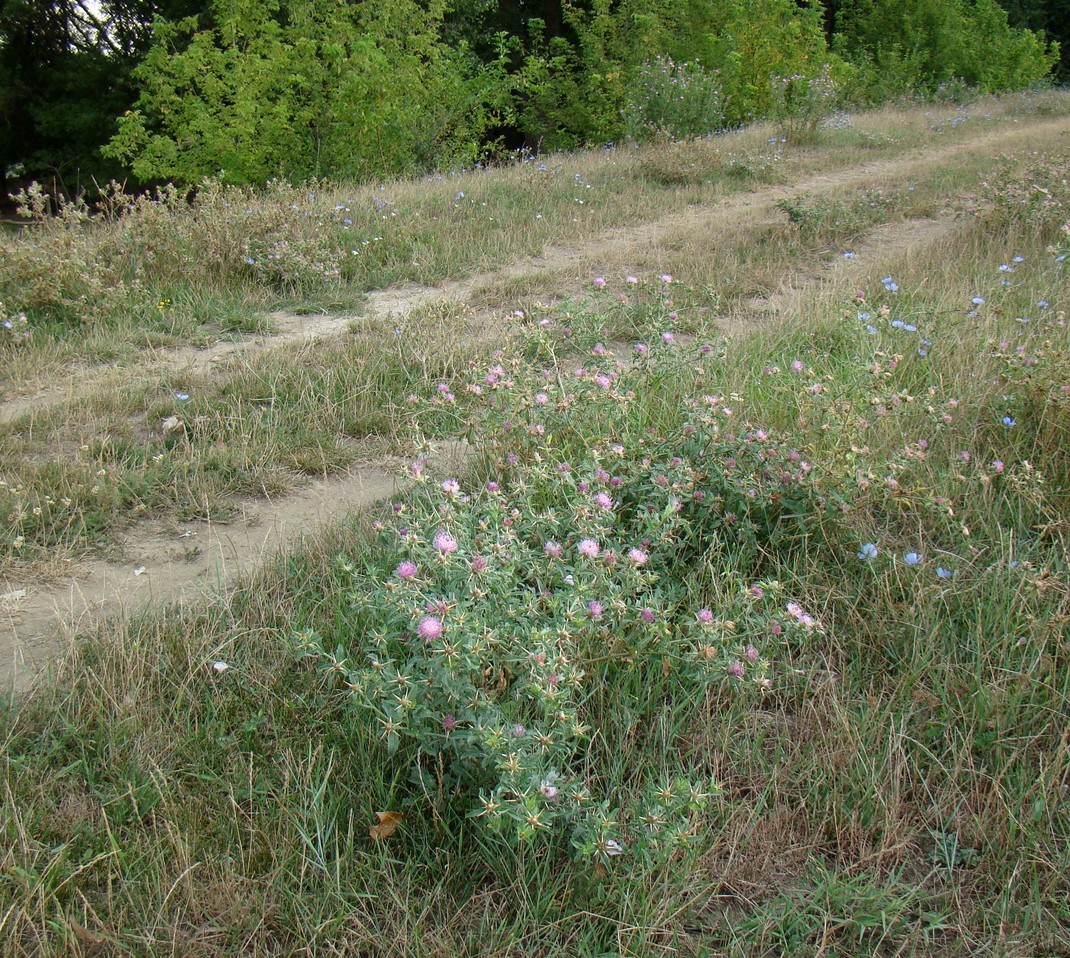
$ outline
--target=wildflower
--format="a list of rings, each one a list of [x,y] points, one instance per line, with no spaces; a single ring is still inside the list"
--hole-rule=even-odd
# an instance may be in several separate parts
[[[510,729],[510,735],[516,738],[523,737],[526,733],[526,729],[522,724],[516,723]]]
[[[852,259],[855,257],[855,253],[852,251],[846,251],[842,254],[845,259]]]
[[[442,482],[441,485],[442,490],[447,496],[454,497],[460,493],[460,487],[459,482],[455,479],[447,479]]]
[[[439,639],[443,633],[443,625],[440,619],[430,615],[422,617],[417,626],[417,634],[426,642],[430,642]]]
[[[552,801],[556,799],[558,795],[558,788],[547,781],[543,781],[540,785],[539,790],[541,795],[548,800]]]
[[[759,657],[760,653],[753,645],[748,645],[745,650],[745,654],[748,660],[752,662],[756,661]]]
[[[626,282],[633,285],[638,283],[638,279],[635,275],[630,275],[626,277]]]
[[[227,663],[223,661],[217,661],[212,663],[212,670],[218,674],[221,674],[230,669],[231,666]]]
[[[923,556],[920,554],[912,551],[905,554],[904,560],[907,565],[912,566],[919,564],[923,561]]]
[[[489,563],[486,557],[478,555],[472,558],[471,567],[472,572],[478,575],[486,571],[489,566]]]
[[[937,576],[942,579],[948,579],[952,578],[954,574],[954,570],[939,566],[938,565],[936,572]]]
[[[799,359],[792,362],[790,367],[792,371],[798,373],[803,371],[805,367],[803,363]]]
[[[980,296],[976,296],[971,299],[971,303],[976,306],[980,306],[984,304],[985,300]]]
[[[997,459],[992,462],[992,468],[994,472],[998,473],[1002,473],[1005,467],[1003,461]]]
[[[494,481],[490,481],[486,484],[486,488],[488,492],[494,493],[499,491],[500,487],[498,483]]]
[[[669,284],[673,282],[673,277],[669,274],[663,274],[660,278],[662,282]]]
[[[589,558],[597,558],[600,552],[600,547],[598,542],[589,538],[585,538],[579,542],[577,548],[580,554]]]
[[[745,666],[740,660],[733,660],[727,669],[728,674],[737,678],[742,678],[745,673]]]
[[[667,344],[671,344],[674,340],[674,336],[672,332],[666,331],[661,334],[661,339],[663,343]]]
[[[604,613],[604,607],[600,602],[592,600],[587,605],[588,612],[591,618],[597,620],[602,618]]]
[[[1012,416],[1008,415],[1003,417],[1002,421],[1003,425],[1009,428],[1016,426],[1016,420]]]
[[[551,558],[556,559],[560,558],[563,551],[561,544],[552,540],[547,540],[544,544],[544,553]]]
[[[608,510],[613,508],[613,500],[609,495],[603,492],[598,492],[593,499],[595,505],[601,509]]]
[[[713,623],[713,615],[710,609],[703,608],[698,611],[696,618],[699,623],[703,625],[708,625]]]
[[[634,348],[637,355],[642,356],[646,356],[648,352],[648,347],[643,343],[637,343]]]
[[[440,553],[444,555],[456,552],[458,548],[458,542],[454,537],[444,530],[439,530],[436,534],[433,541],[434,546]]]
[[[648,562],[649,558],[648,554],[644,551],[638,548],[631,548],[628,553],[629,558],[638,566],[644,565]]]
[[[404,560],[398,564],[395,573],[396,577],[403,580],[412,578],[417,574],[418,570],[416,563],[410,560]]]
[[[652,625],[655,620],[655,615],[652,609],[648,607],[642,609],[640,615],[644,622]]]
[[[537,405],[543,405],[547,403],[549,399],[548,395],[544,392],[540,392],[535,395],[534,400]]]
[[[870,542],[863,545],[858,554],[858,558],[867,561],[871,561],[877,557],[878,550],[875,544]]]
[[[190,395],[188,393],[180,392],[176,392],[174,395],[176,400],[183,402],[190,400]]]
[[[442,723],[443,729],[447,732],[454,730],[457,725],[457,719],[451,715],[444,715],[442,718]]]

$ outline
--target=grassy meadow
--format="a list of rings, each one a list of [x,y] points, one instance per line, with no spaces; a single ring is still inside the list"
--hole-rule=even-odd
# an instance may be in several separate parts
[[[250,496],[279,494],[372,456],[405,456],[407,491],[283,558],[215,603],[103,624],[78,639],[50,674],[0,710],[0,955],[749,956],[1070,956],[1070,123],[1065,92],[930,104],[841,118],[801,146],[766,125],[699,141],[548,156],[373,187],[275,184],[261,193],[207,185],[195,196],[113,197],[101,212],[70,206],[27,227],[0,237],[0,398],[11,403],[61,385],[69,398],[0,420],[0,573],[50,576],[61,559],[107,555],[120,532],[143,517],[193,520]],[[370,290],[465,281],[465,296],[395,316],[364,311]],[[353,316],[343,336],[271,346],[271,314]],[[263,345],[196,374],[165,359],[177,349],[259,336]],[[436,441],[461,437],[474,448],[466,475],[437,474],[424,456]]]

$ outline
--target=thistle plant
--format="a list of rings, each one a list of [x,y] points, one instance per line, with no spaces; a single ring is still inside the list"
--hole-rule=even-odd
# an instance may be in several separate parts
[[[644,788],[610,787],[607,765],[622,759],[607,749],[606,715],[624,708],[641,727],[669,713],[680,732],[711,692],[758,696],[774,683],[776,658],[785,641],[805,641],[821,626],[779,583],[757,575],[758,556],[803,541],[836,511],[817,483],[814,470],[782,439],[756,428],[725,428],[733,412],[715,395],[658,410],[638,397],[657,391],[659,377],[715,355],[713,348],[680,349],[672,336],[657,337],[626,364],[594,350],[603,362],[561,377],[500,357],[469,384],[486,402],[482,423],[489,469],[477,488],[457,479],[431,480],[418,459],[416,492],[378,525],[384,562],[372,568],[349,562],[355,585],[350,640],[331,651],[315,633],[299,633],[298,643],[347,694],[352,708],[375,722],[388,752],[411,757],[414,777],[431,792],[447,792],[495,831],[525,841],[566,831],[581,858],[667,855],[693,836],[716,786],[675,773]],[[697,590],[690,572],[705,563],[724,568],[710,587]],[[742,561],[724,561],[730,544]],[[648,416],[661,418],[655,438]]]

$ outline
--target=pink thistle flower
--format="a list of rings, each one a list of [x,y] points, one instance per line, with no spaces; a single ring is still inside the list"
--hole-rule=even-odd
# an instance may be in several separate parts
[[[486,571],[490,564],[485,556],[474,556],[471,563],[471,569],[473,573],[480,574]]]
[[[446,495],[452,497],[457,496],[460,492],[460,483],[455,479],[446,479],[441,484],[441,489]]]
[[[442,719],[442,725],[444,730],[448,732],[454,730],[457,726],[457,719],[451,715],[444,715]]]
[[[748,645],[745,650],[745,654],[748,660],[752,662],[756,661],[759,657],[759,651],[752,645]]]
[[[796,360],[791,363],[790,367],[793,372],[799,373],[803,371],[805,367],[803,363],[799,360]]]
[[[433,544],[436,549],[443,555],[454,553],[458,550],[458,542],[453,536],[444,530],[439,530],[434,537]]]
[[[585,538],[579,542],[577,548],[580,554],[591,559],[597,558],[600,552],[600,547],[598,542],[589,538]]]
[[[395,571],[396,577],[403,580],[412,578],[417,574],[418,570],[416,563],[410,560],[404,560],[398,564]]]
[[[417,626],[417,634],[426,642],[430,642],[439,639],[443,633],[443,625],[440,619],[433,616],[425,616],[419,622]]]
[[[494,481],[490,481],[486,484],[486,488],[488,492],[495,493],[499,491],[500,487],[498,483]]]
[[[745,666],[740,660],[734,660],[728,667],[727,671],[729,675],[738,678],[742,678],[745,673]]]
[[[544,392],[538,392],[534,398],[534,402],[538,405],[543,405],[547,403],[549,399],[548,395]]]
[[[649,558],[648,554],[639,548],[631,548],[628,553],[629,558],[638,566],[644,565],[648,562]]]
[[[644,622],[648,624],[653,624],[655,620],[655,615],[653,610],[648,607],[643,609],[642,608],[640,615]]]
[[[662,282],[667,283],[672,283],[673,277],[669,274],[662,274],[660,278]]]
[[[608,510],[612,509],[613,505],[613,500],[609,495],[603,492],[598,492],[593,498],[595,505],[601,509]]]
[[[587,605],[588,612],[591,618],[597,620],[602,618],[604,613],[604,607],[600,602],[592,600]]]
[[[556,799],[558,795],[558,788],[547,781],[543,781],[539,788],[540,794],[549,801],[552,801]]]
[[[551,558],[558,559],[562,556],[563,548],[560,543],[552,540],[547,540],[544,544],[544,553]]]
[[[593,282],[594,286],[600,289],[606,287],[606,281],[604,277],[596,277]]]
[[[992,462],[992,468],[994,472],[998,473],[1002,473],[1005,467],[1004,463],[1000,460],[997,459]]]
[[[713,623],[713,615],[710,609],[703,608],[697,613],[696,618],[699,623],[703,625],[708,625]]]
[[[626,276],[626,282],[633,285],[638,283],[637,277],[633,275]]]

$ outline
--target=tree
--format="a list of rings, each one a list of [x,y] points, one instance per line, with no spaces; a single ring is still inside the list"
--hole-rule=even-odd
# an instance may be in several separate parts
[[[130,74],[145,49],[153,18],[201,6],[188,0],[110,0],[99,5],[82,0],[0,0],[0,182],[0,195],[7,196],[8,184],[3,178],[9,170],[21,171],[20,176],[39,178],[76,193],[94,178],[106,179],[121,172],[119,165],[103,160],[98,148],[114,133],[116,117],[131,105],[138,94]]]
[[[494,63],[477,70],[464,50],[450,50],[439,37],[444,11],[443,0],[366,0],[358,4],[336,0],[212,0],[212,26],[203,29],[196,18],[156,23],[153,44],[134,74],[141,91],[134,108],[119,119],[119,131],[103,152],[126,164],[141,178],[165,178],[188,183],[212,174],[232,182],[259,182],[277,176],[301,178],[328,175],[363,177],[393,174],[475,157],[486,133],[509,107],[502,97],[504,78]]]
[[[1017,88],[1039,81],[1048,76],[1059,52],[1029,30],[1015,29],[1009,24],[1006,11],[993,0],[841,0],[836,18],[837,34],[835,46],[847,59],[866,67],[869,98],[876,101],[904,92],[927,92],[956,77],[986,92]]]

